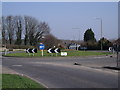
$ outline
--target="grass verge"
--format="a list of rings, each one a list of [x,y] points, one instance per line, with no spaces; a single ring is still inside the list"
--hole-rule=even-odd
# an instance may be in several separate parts
[[[0,74],[0,90],[2,89],[2,74]]]
[[[12,74],[2,74],[2,86],[3,90],[5,88],[46,88],[44,87],[38,83],[26,77],[18,75]]]

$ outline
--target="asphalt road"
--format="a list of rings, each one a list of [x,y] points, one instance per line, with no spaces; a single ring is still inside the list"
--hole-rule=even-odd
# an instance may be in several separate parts
[[[80,57],[57,57],[51,58],[53,57],[43,58],[25,58],[7,57],[3,57],[2,64],[5,67],[12,69],[21,74],[27,75],[28,76],[32,78],[45,85],[46,87],[51,88],[117,88],[118,86],[118,72],[115,70],[110,70],[102,68],[104,66],[116,66],[116,58],[114,57],[112,58],[104,56],[105,57],[88,57],[84,58]],[[81,65],[74,65],[75,62],[79,63]]]

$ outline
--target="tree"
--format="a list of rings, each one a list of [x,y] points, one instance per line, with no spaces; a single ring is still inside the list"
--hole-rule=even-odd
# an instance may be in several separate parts
[[[84,40],[85,42],[90,41],[95,42],[96,41],[94,33],[91,28],[89,30],[88,28],[84,34]]]
[[[25,34],[24,43],[26,46],[28,43],[28,20],[27,16],[24,16],[24,21],[25,26],[24,29],[25,27],[24,36]]]
[[[23,20],[21,16],[17,16],[13,19],[15,19],[15,27],[16,39],[17,37],[15,44],[20,45],[21,45],[22,41],[22,37],[23,25]]]
[[[5,25],[6,23],[6,28],[9,42],[9,44],[12,44],[13,43],[14,35],[15,31],[14,33],[15,29],[15,25],[14,18],[13,16],[8,16],[6,17],[6,21]]]
[[[45,36],[49,34],[50,33],[50,29],[49,25],[45,22],[40,22],[37,29],[35,30],[37,30],[34,36],[34,45],[35,45],[43,39],[43,36]]]
[[[48,35],[46,35],[44,40],[43,41],[44,45],[45,43],[45,48],[47,49],[51,47],[52,49],[55,45],[57,48],[60,42],[60,40],[59,40],[51,34]]]
[[[120,45],[120,38],[116,39],[118,40],[115,40],[115,42],[116,44]]]
[[[110,46],[111,48],[112,44],[110,41],[103,37],[104,38],[101,38],[98,42],[98,46],[100,50],[101,44],[102,42],[103,50],[108,50]]]
[[[113,42],[113,47],[115,51],[120,51],[120,38],[119,38]]]
[[[22,43],[22,39],[24,40],[24,44],[27,45],[31,45],[33,46],[37,44],[41,40],[42,36],[49,34],[50,30],[50,29],[49,25],[45,22],[40,22],[36,19],[33,17],[27,16],[21,17],[23,16],[3,16],[2,19],[2,39],[4,44],[6,44],[6,40],[7,42],[8,40],[10,45],[13,44],[21,45]]]
[[[24,18],[25,22],[25,37],[24,41],[25,45],[30,44],[31,45],[35,45],[39,42],[43,35],[44,34],[48,34],[50,30],[49,26],[47,26],[49,25],[44,22],[40,22],[40,23],[34,18],[29,16],[25,16]]]
[[[28,40],[30,45],[34,45],[35,38],[34,37],[38,31],[38,22],[35,18],[27,16],[28,20],[27,18],[28,22],[27,20],[27,24],[28,28],[27,26],[28,30],[27,28],[28,32]]]
[[[0,46],[2,46],[2,38],[3,40],[2,35],[2,18],[0,18],[0,37],[1,35],[0,42]]]
[[[1,21],[2,25],[1,23],[2,27],[2,44],[6,44],[6,30],[5,21],[5,17],[2,17],[2,23]]]

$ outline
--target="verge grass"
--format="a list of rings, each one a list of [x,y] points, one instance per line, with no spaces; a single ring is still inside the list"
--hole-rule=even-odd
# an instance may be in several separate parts
[[[0,74],[0,90],[2,89],[2,74]]]
[[[44,87],[38,83],[26,77],[18,75],[12,74],[2,74],[2,86],[3,90],[5,88],[46,88]]]

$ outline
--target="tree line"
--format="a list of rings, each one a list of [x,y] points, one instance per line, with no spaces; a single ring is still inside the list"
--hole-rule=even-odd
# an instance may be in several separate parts
[[[64,47],[64,45],[61,40],[59,40],[51,34],[50,33],[51,30],[49,26],[45,21],[43,22],[38,21],[36,18],[29,16],[2,16],[2,41],[3,45],[16,45],[21,46],[19,45],[29,46],[27,45],[34,46],[39,46],[37,45],[41,42],[45,44],[46,49],[50,47],[57,46],[62,47]],[[100,49],[101,42],[102,42],[103,48],[104,49],[108,49],[108,47],[112,46],[112,43],[110,41],[103,37],[104,38],[101,38],[98,42],[95,38],[95,35],[91,28],[89,29],[87,29],[84,34],[84,41],[85,42],[81,43],[81,46],[85,47],[89,47],[87,48],[92,50],[95,49]],[[63,46],[61,45],[62,44],[63,44]],[[17,48],[19,48],[18,46]],[[26,48],[28,48],[27,46]]]
[[[8,44],[13,45],[11,44],[20,45],[29,45],[33,46],[35,45],[39,42],[40,42],[43,36],[48,34],[50,33],[50,29],[49,25],[45,22],[40,22],[36,19],[34,17],[28,16],[2,16],[2,43],[4,44]]]
[[[84,34],[84,43],[80,44],[83,46],[85,46],[89,49],[91,50],[95,49],[93,50],[97,50],[101,49],[101,45],[102,43],[103,50],[108,50],[108,48],[112,46],[112,42],[111,42],[105,38],[104,37],[100,38],[101,39],[97,41],[95,37],[95,35],[91,28],[89,29],[87,29]]]

